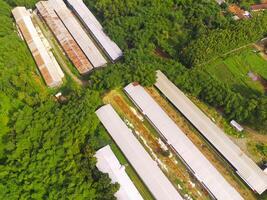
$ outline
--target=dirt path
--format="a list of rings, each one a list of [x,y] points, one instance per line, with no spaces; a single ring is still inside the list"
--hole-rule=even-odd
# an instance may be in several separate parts
[[[253,141],[257,141],[259,142],[266,143],[267,145],[267,135],[262,134],[258,133],[252,129],[251,129],[247,127],[246,128],[246,129],[248,133],[248,137],[252,139]]]
[[[56,47],[56,46],[52,40],[54,37],[54,36],[51,32],[46,30],[43,25],[42,21],[39,18],[34,12],[32,16],[34,20],[39,27],[44,35],[48,41],[50,45],[53,50],[53,53],[60,65],[63,69],[72,79],[74,81],[78,84],[82,86],[84,86],[88,84],[86,81],[83,81],[81,80],[74,74],[72,72],[69,68],[65,61],[62,57],[64,53],[59,51],[58,49],[62,48],[60,47]]]

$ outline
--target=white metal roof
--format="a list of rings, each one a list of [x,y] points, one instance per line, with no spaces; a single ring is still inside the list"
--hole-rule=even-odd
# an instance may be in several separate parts
[[[115,193],[115,197],[119,200],[143,200],[142,196],[140,194],[133,183],[130,179],[125,171],[125,167],[120,164],[115,155],[112,151],[109,145],[107,145],[96,152],[95,156],[97,159],[97,163],[96,165],[98,169],[104,173],[108,173],[113,183],[117,182],[121,185],[120,186],[119,190]]]
[[[106,105],[95,111],[98,117],[104,126],[126,157],[152,194],[157,200],[183,200],[179,194],[174,187],[161,170],[155,161],[153,160],[130,130],[115,111],[111,105]]]
[[[131,99],[148,119],[150,122],[166,140],[167,143],[171,146],[190,168],[196,177],[209,191],[216,199],[221,200],[239,200],[243,199],[240,195],[224,178],[208,160],[204,156],[191,141],[178,127],[170,118],[164,111],[156,102],[145,90],[141,85],[131,83],[123,89]]]
[[[104,66],[107,62],[92,40],[89,37],[81,25],[76,19],[72,12],[68,9],[63,0],[49,0],[49,4],[53,7],[55,11],[67,29],[83,51],[91,63],[95,68],[99,67]]]
[[[244,128],[238,123],[234,120],[231,120],[230,123],[235,129],[236,127],[236,130],[240,132],[244,130]]]
[[[104,33],[103,28],[99,26],[99,21],[97,24],[97,20],[91,12],[83,2],[82,0],[66,0],[66,1],[74,11],[74,12],[79,18],[97,41],[109,58],[113,61],[117,60],[118,58],[122,56],[122,52],[120,48]]]
[[[64,74],[57,62],[51,51],[47,48],[44,42],[48,43],[47,42],[44,37],[41,33],[39,35],[31,20],[30,14],[26,9],[25,7],[17,7],[12,10],[12,13],[21,32],[22,33],[25,40],[40,71],[47,85],[51,87],[60,86],[58,85],[62,84],[62,80],[64,76]]]
[[[89,12],[85,14],[88,15],[90,21],[92,21],[98,29],[103,29],[102,25],[100,23],[90,10],[89,11]],[[76,0],[78,4],[79,2],[79,4],[82,3],[83,3],[82,0]],[[72,7],[71,3],[66,0],[70,7],[71,5]],[[74,9],[73,6],[72,9]],[[87,7],[86,4],[85,6]]]
[[[238,175],[255,191],[260,194],[264,192],[267,188],[267,177],[259,167],[244,153],[239,149],[239,147],[232,142],[221,129],[216,126],[207,116],[180,91],[161,71],[157,71],[157,81],[155,85],[173,104],[205,137],[231,164],[237,171]]]

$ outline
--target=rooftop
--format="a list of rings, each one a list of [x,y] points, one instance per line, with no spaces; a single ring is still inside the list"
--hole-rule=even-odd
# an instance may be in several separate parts
[[[44,43],[44,38],[42,39],[43,36],[39,35],[37,31],[33,23],[32,22],[30,14],[26,9],[25,7],[17,7],[12,10],[12,13],[21,32],[28,46],[37,65],[39,70],[41,73],[46,83],[49,87],[54,87],[59,86],[63,82],[62,80],[64,76],[64,74],[52,53],[47,49],[45,44]]]
[[[130,84],[124,88],[124,89],[127,94],[158,132],[162,135],[165,140],[182,160],[188,168],[210,193],[214,197],[219,200],[231,199],[232,200],[239,200],[243,199],[240,195],[224,178],[217,170],[205,157],[191,141],[179,128],[175,123],[146,91],[141,85],[136,85]]]
[[[63,1],[64,0],[49,0],[50,5],[52,5],[55,11],[61,20],[72,36],[78,44],[84,53],[91,63],[95,68],[104,66],[107,62],[93,41],[88,35],[77,20],[73,14],[67,7]]]
[[[109,145],[107,145],[96,152],[95,156],[97,159],[97,163],[96,165],[98,169],[104,173],[108,173],[113,183],[117,182],[121,185],[120,186],[119,190],[115,193],[115,197],[119,200],[141,200],[143,199],[139,193],[135,186],[128,176],[125,170],[124,166],[121,165],[115,155],[111,149]]]
[[[111,105],[105,105],[97,110],[96,113],[98,117],[104,126],[121,150],[135,170],[139,176],[143,181],[154,197],[159,200],[182,200],[182,198],[174,187],[161,170],[157,164],[150,156],[134,135],[132,131],[129,129],[116,112]]]
[[[190,101],[191,100],[169,80],[161,71],[157,71],[157,81],[155,85],[170,101],[203,135],[224,157],[235,168],[238,175],[255,191],[260,194],[264,192],[267,188],[267,176],[263,172],[246,154],[241,151],[239,147],[230,140],[223,131],[212,122],[196,105]]]
[[[83,2],[82,0],[66,0],[67,4],[69,4],[71,9],[73,9],[74,13],[78,16],[81,21],[96,40],[110,59],[113,61],[117,60],[118,58],[122,56],[122,52],[118,46],[105,34],[101,25],[100,24],[88,8]]]
[[[84,74],[89,72],[89,71],[93,69],[93,68],[89,61],[76,42],[70,34],[66,28],[53,9],[52,5],[49,4],[52,2],[44,1],[39,1],[36,5],[38,11],[49,27],[50,29],[53,33],[67,55],[79,72],[80,74]]]

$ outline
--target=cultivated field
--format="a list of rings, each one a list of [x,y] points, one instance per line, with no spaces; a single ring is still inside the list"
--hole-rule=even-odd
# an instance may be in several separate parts
[[[222,58],[219,58],[202,67],[210,74],[214,77],[231,86],[234,90],[239,92],[243,95],[249,96],[253,95],[259,95],[264,94],[267,90],[267,61],[261,56],[259,52],[252,47],[248,47],[232,54],[226,56]]]

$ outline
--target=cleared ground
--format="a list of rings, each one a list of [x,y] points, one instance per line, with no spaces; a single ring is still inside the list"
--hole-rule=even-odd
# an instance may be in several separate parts
[[[267,62],[260,54],[258,51],[251,47],[248,47],[243,49],[232,54],[229,54],[223,58],[219,58],[201,67],[214,77],[231,86],[235,90],[246,96],[251,96],[252,94],[259,95],[266,93],[267,87],[266,83],[267,77]]]

